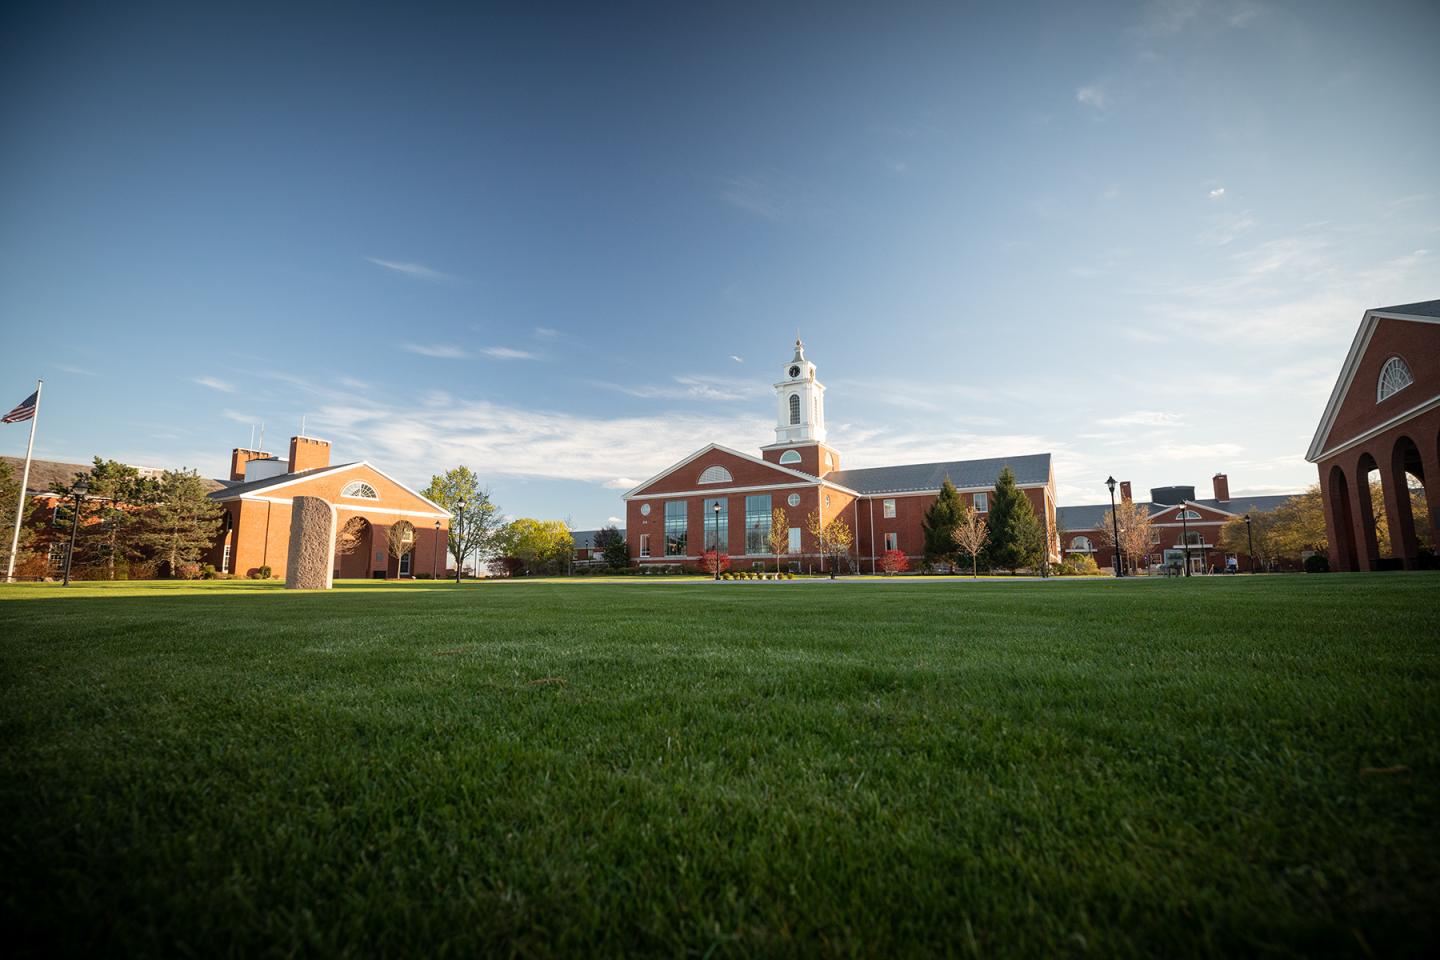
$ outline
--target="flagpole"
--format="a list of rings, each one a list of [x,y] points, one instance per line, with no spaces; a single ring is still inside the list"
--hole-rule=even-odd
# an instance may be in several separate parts
[[[14,529],[7,567],[6,582],[14,582],[14,571],[28,483],[28,476],[30,468],[43,384],[43,379],[38,379],[37,384],[34,413],[30,419],[31,425],[21,482],[17,494],[17,505]]]

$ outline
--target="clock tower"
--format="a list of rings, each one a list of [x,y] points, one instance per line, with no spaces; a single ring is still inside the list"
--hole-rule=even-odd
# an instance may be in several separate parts
[[[777,397],[776,441],[762,450],[765,459],[819,476],[839,467],[839,455],[825,445],[826,433],[824,406],[825,386],[816,379],[816,366],[805,357],[803,341],[796,339],[792,359],[785,365],[782,379],[774,385]]]

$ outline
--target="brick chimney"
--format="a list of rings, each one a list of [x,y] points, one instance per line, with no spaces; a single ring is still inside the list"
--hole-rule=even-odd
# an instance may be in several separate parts
[[[243,481],[245,477],[245,464],[249,461],[259,459],[266,459],[272,455],[267,452],[242,448],[233,448],[229,479],[233,481]]]
[[[1216,473],[1212,479],[1215,499],[1222,501],[1228,501],[1230,498],[1228,483],[1228,477],[1222,473]]]
[[[330,466],[330,445],[328,441],[300,436],[290,438],[288,472],[294,473],[326,467]]]
[[[1132,486],[1130,481],[1122,481],[1120,484],[1121,498],[1122,502],[1132,500]]]

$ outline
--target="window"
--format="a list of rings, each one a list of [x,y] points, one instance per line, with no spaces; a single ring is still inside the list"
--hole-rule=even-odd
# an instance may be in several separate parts
[[[1150,532],[1150,544],[1160,544],[1160,531],[1153,528]]]
[[[884,519],[892,519],[896,517],[896,500],[892,498],[882,500],[882,511]]]
[[[787,497],[787,502],[790,507],[795,507],[799,506],[801,499],[800,495],[797,493],[792,493]]]
[[[717,549],[722,553],[728,551],[728,501],[722,498],[704,500],[704,538],[705,550]],[[720,508],[717,514],[714,508],[717,504]]]
[[[411,563],[413,554],[413,550],[406,553],[400,558],[398,566],[398,576],[409,576],[411,573]]]
[[[221,570],[223,572],[230,572],[231,544],[227,542],[223,547]]]
[[[730,472],[722,466],[716,465],[712,465],[704,470],[701,474],[698,482],[702,484],[707,484],[732,482],[733,478]]]
[[[975,511],[981,513],[988,512],[988,493],[981,492],[973,495],[973,506]]]
[[[650,534],[640,534],[640,557],[647,557],[651,556],[650,547]]]
[[[1093,548],[1091,540],[1085,536],[1077,536],[1072,539],[1071,544],[1071,550],[1078,552],[1092,552]]]
[[[768,539],[771,527],[771,497],[767,495],[750,495],[745,498],[746,553],[754,555],[769,553]]]
[[[800,423],[800,399],[798,394],[792,394],[789,399],[789,420],[790,424],[795,425]]]
[[[1377,387],[1377,403],[1386,399],[1414,382],[1413,375],[1404,360],[1398,357],[1392,357],[1386,361],[1382,368]]]
[[[888,532],[884,534],[884,550],[888,551],[893,550],[898,550],[898,533],[892,532]]]
[[[1182,539],[1180,543],[1182,546],[1186,544],[1193,547],[1204,545],[1202,533],[1196,531],[1192,531],[1187,533],[1182,533]]]
[[[1185,509],[1177,513],[1176,520],[1200,520],[1201,516],[1195,510]]]
[[[788,530],[788,543],[787,552],[793,555],[798,555],[801,551],[801,528],[791,526]]]
[[[788,450],[781,454],[778,462],[782,465],[797,464],[802,462],[802,456],[796,451],[792,450]]]
[[[665,506],[665,556],[685,556],[687,549],[687,503],[683,501],[666,501]]]
[[[640,512],[642,516],[649,516],[651,512],[651,506],[648,502],[644,503],[640,506]]]
[[[362,481],[353,481],[345,486],[341,492],[341,496],[349,498],[378,499],[378,494],[372,486]]]
[[[63,569],[69,546],[67,542],[61,541],[50,543],[49,548],[48,559],[50,568],[54,571],[58,571]]]
[[[834,462],[832,454],[828,451],[826,451],[825,458],[825,463],[827,467],[833,469],[834,467]]]

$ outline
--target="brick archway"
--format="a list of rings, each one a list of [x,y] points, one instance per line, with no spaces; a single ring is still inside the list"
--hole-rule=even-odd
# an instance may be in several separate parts
[[[360,516],[352,516],[337,530],[336,569],[336,577],[348,579],[368,579],[371,575],[371,555],[374,533],[373,525],[365,518]],[[349,542],[348,550],[341,545]]]
[[[1330,525],[1332,548],[1332,563],[1338,571],[1355,571],[1360,569],[1356,548],[1354,515],[1348,482],[1343,468],[1337,464],[1331,467],[1326,489],[1327,511],[1331,514]]]
[[[1381,558],[1373,496],[1369,476],[1372,471],[1378,471],[1378,465],[1371,454],[1363,451],[1356,460],[1353,473],[1354,489],[1351,505],[1356,522],[1357,546],[1359,557],[1359,570],[1378,570]]]
[[[1401,434],[1391,447],[1384,487],[1386,509],[1392,552],[1395,557],[1401,560],[1406,569],[1414,569],[1418,564],[1418,543],[1411,498],[1409,477],[1413,476],[1423,484],[1424,470],[1419,448],[1409,436]]]

